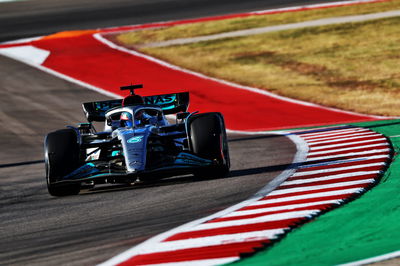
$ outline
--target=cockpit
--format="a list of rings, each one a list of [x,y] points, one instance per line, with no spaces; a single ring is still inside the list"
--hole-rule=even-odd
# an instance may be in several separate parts
[[[126,127],[137,128],[144,127],[148,125],[159,126],[163,126],[167,124],[167,120],[164,116],[161,108],[157,106],[139,105],[141,106],[127,106],[120,108],[113,109],[106,113],[106,120],[105,131],[111,131],[121,127]]]

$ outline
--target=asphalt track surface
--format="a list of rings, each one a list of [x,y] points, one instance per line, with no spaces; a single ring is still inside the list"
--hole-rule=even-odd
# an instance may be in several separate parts
[[[0,265],[91,265],[99,263],[156,234],[197,218],[206,216],[248,198],[281,172],[292,162],[295,146],[286,137],[272,136],[230,136],[232,171],[230,177],[213,180],[196,180],[191,176],[172,178],[150,184],[129,187],[113,186],[104,186],[91,191],[84,191],[78,196],[54,198],[48,194],[45,186],[43,158],[43,138],[47,132],[82,121],[84,117],[80,106],[82,101],[101,100],[106,97],[4,57],[0,57],[0,148]],[[0,40],[7,40],[50,33],[54,31],[110,26],[222,14],[281,6],[302,4],[295,1],[193,1],[133,1],[60,1],[35,0],[24,2],[0,3]]]
[[[40,71],[8,59],[3,59],[5,64],[0,65],[0,71],[6,76],[12,76],[19,72],[18,78],[10,78],[2,81],[1,100],[1,116],[3,125],[14,125],[1,128],[0,203],[0,264],[9,265],[82,265],[99,263],[151,236],[197,218],[204,217],[234,204],[249,197],[288,166],[292,161],[295,148],[288,138],[277,136],[232,136],[230,142],[232,162],[232,174],[227,178],[211,180],[196,180],[190,176],[168,179],[150,184],[126,187],[116,186],[104,186],[92,191],[83,191],[80,195],[62,198],[52,198],[45,189],[44,166],[41,162],[43,137],[46,132],[62,127],[65,123],[83,120],[83,114],[80,108],[81,99],[92,100],[105,98],[96,93],[58,79]]]

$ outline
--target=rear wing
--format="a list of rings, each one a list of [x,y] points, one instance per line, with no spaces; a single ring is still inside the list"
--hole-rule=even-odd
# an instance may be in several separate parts
[[[189,104],[189,92],[184,92],[180,93],[166,94],[161,95],[147,96],[143,97],[145,104],[157,105],[161,107],[165,115],[170,114],[174,114],[180,112],[186,112],[188,108]],[[101,122],[105,120],[105,115],[107,111],[113,108],[122,106],[122,99],[118,99],[116,100],[112,100],[92,102],[83,103],[82,106],[87,119],[90,122],[94,121]]]
[[[183,93],[178,93],[159,95],[149,96],[143,97],[144,99],[145,104],[159,105],[162,109],[164,114],[173,114],[183,111],[181,112],[186,112],[188,108],[189,104],[189,92],[181,92]]]

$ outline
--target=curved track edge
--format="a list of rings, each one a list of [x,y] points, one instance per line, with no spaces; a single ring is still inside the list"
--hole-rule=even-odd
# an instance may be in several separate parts
[[[308,148],[307,144],[302,139],[296,135],[293,135],[281,132],[257,132],[256,135],[264,134],[269,135],[273,134],[282,135],[286,135],[296,146],[297,151],[295,155],[291,166],[290,166],[274,179],[249,199],[239,203],[226,209],[211,215],[188,223],[153,237],[142,243],[122,253],[99,265],[103,266],[116,265],[124,262],[136,255],[138,255],[149,249],[152,250],[155,245],[172,236],[181,232],[186,231],[191,228],[195,227],[208,221],[213,220],[233,212],[261,199],[276,188],[296,171],[296,166],[305,160],[307,156]],[[200,265],[214,265],[224,263],[228,263],[237,260],[238,258],[233,259],[235,260],[227,259],[220,259],[202,260]],[[239,133],[245,135],[254,135],[250,132],[228,130],[229,133]],[[128,262],[131,265],[135,265],[134,263]],[[184,265],[188,265],[186,260]]]
[[[175,265],[218,265],[237,261],[271,245],[292,230],[316,217],[359,197],[377,183],[387,167],[392,156],[392,148],[386,137],[368,129],[349,126],[341,126],[328,128],[316,129],[285,133],[295,143],[298,150],[291,166],[251,198],[247,200],[215,214],[189,223],[154,237],[143,243],[107,261],[100,265],[157,265],[173,263]]]

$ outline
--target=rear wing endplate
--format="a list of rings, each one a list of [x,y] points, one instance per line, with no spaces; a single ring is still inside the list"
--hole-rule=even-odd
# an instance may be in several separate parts
[[[186,112],[188,108],[189,104],[189,92],[184,92],[180,93],[166,94],[161,95],[147,96],[143,97],[145,104],[157,105],[161,107],[165,115],[170,114],[174,114],[180,112]],[[113,108],[122,106],[122,99],[118,99],[116,100],[112,100],[91,102],[83,103],[82,106],[87,119],[90,122],[94,121],[101,122],[105,120],[105,115],[107,111]]]

